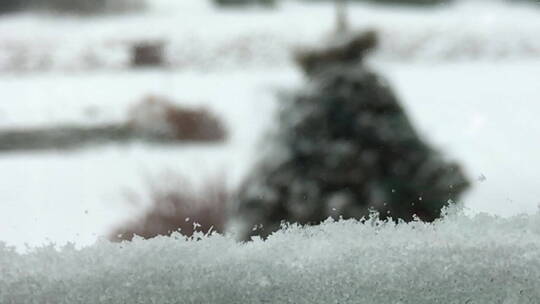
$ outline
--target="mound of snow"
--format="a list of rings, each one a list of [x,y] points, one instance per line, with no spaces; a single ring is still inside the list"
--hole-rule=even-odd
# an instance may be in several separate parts
[[[233,237],[220,235],[200,236],[200,240],[187,240],[180,235],[122,243],[99,242],[92,246],[79,250],[70,245],[57,250],[52,246],[36,249],[22,255],[0,244],[0,303],[540,303],[540,214],[532,216],[520,216],[504,219],[481,215],[471,218],[455,212],[432,225],[419,222],[392,224],[378,221],[374,218],[361,222],[349,221],[327,222],[319,226],[306,228],[291,226],[278,232],[265,241],[258,239],[248,243],[236,243]]]

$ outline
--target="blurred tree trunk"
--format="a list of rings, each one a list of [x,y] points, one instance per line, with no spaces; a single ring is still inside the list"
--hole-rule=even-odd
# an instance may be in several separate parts
[[[349,29],[348,17],[348,13],[346,4],[346,0],[335,0],[336,14],[336,32],[341,34],[347,32]]]

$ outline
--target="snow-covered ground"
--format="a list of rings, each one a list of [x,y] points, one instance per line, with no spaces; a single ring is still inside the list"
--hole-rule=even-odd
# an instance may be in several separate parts
[[[256,159],[261,137],[272,125],[272,116],[278,107],[276,90],[299,87],[304,81],[289,59],[290,48],[320,38],[331,29],[333,11],[327,3],[303,4],[287,0],[276,10],[250,9],[247,13],[233,10],[218,11],[205,1],[195,0],[176,1],[160,0],[148,12],[118,17],[95,17],[86,19],[26,14],[0,17],[0,127],[48,126],[63,123],[97,124],[123,120],[129,107],[149,94],[164,95],[184,105],[204,105],[222,116],[231,132],[229,140],[223,145],[152,146],[143,144],[111,145],[78,150],[0,154],[0,240],[21,248],[24,243],[34,245],[49,241],[60,243],[72,241],[79,245],[88,245],[137,211],[128,203],[124,193],[128,190],[144,193],[148,186],[147,178],[157,178],[165,171],[175,171],[196,181],[224,172],[231,187],[236,186]],[[382,33],[381,47],[368,63],[387,77],[411,114],[418,129],[438,148],[464,165],[475,185],[462,201],[473,212],[483,211],[506,216],[522,212],[533,213],[540,202],[538,165],[540,126],[535,119],[540,112],[538,82],[540,71],[540,10],[524,5],[511,5],[475,1],[444,8],[398,9],[361,5],[352,6],[353,24],[357,27],[375,27]],[[128,70],[126,41],[156,38],[170,40],[168,69]],[[12,66],[14,56],[22,56],[22,65]]]
[[[321,34],[327,34],[332,30],[334,12],[331,3],[324,1],[310,3],[294,1],[282,1],[278,8],[273,10],[254,8],[246,10],[218,9],[210,5],[210,1],[194,0],[162,0],[150,2],[152,6],[145,12],[115,17],[97,17],[82,19],[52,15],[22,14],[0,18],[0,71],[121,69],[129,66],[131,44],[136,41],[147,40],[161,40],[167,43],[167,60],[172,67],[211,70],[244,66],[256,67],[283,66],[289,64],[290,50],[321,38]],[[350,23],[356,28],[373,28],[379,32],[381,43],[377,56],[387,60],[435,61],[446,60],[493,59],[540,57],[540,10],[533,3],[509,4],[502,1],[470,1],[462,0],[452,5],[420,8],[395,8],[361,4],[350,4]]]
[[[274,97],[275,89],[280,82],[286,87],[300,80],[295,72],[286,70],[273,72],[252,72],[215,74],[165,73],[158,71],[84,74],[76,75],[37,75],[0,77],[0,92],[17,101],[0,105],[5,127],[38,126],[60,122],[89,123],[123,120],[130,106],[149,94],[161,94],[188,106],[205,106],[222,117],[231,134],[225,144],[200,145],[196,144],[152,146],[143,144],[115,145],[75,150],[0,154],[0,166],[4,173],[0,187],[0,239],[12,244],[39,244],[47,238],[61,243],[74,239],[81,244],[88,244],[131,215],[133,207],[127,203],[126,190],[145,193],[149,186],[164,172],[176,172],[195,181],[224,174],[230,187],[237,185],[252,163],[256,154],[256,143],[270,124],[276,105]],[[91,118],[85,117],[85,110],[91,106],[96,114]]]
[[[241,245],[232,238],[215,235],[196,241],[186,241],[180,235],[118,244],[103,241],[79,251],[69,245],[57,252],[53,247],[42,248],[21,256],[0,244],[0,303],[34,303],[310,303],[404,303],[417,304],[448,303],[483,303],[534,304],[540,301],[538,285],[540,269],[540,215],[515,217],[510,219],[493,218],[484,215],[470,218],[457,214],[453,214],[442,221],[432,225],[415,222],[397,225],[368,221],[365,225],[354,222],[326,223],[320,226],[303,229],[294,227],[271,236],[267,241],[256,240]]]

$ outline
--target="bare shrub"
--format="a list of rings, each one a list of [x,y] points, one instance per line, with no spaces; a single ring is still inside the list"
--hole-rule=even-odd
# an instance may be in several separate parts
[[[77,148],[89,145],[128,142],[136,140],[152,143],[175,143],[180,141],[201,142],[210,142],[221,141],[226,138],[226,131],[220,120],[214,115],[204,109],[190,109],[182,108],[162,98],[150,96],[132,108],[128,113],[129,117],[128,121],[122,123],[97,125],[98,126],[71,125],[71,124],[46,127],[0,129],[0,152],[23,150],[40,150]],[[96,115],[95,109],[90,109],[87,115]]]
[[[194,108],[196,109],[183,108],[175,104],[166,98],[155,96],[149,96],[136,105],[130,111],[128,125],[138,132],[151,136],[156,136],[178,140],[201,141],[220,141],[225,139],[227,135],[224,125],[214,114],[203,108]]]
[[[209,179],[198,187],[193,186],[184,178],[176,175],[172,177],[168,176],[157,182],[161,184],[151,184],[149,197],[150,207],[144,214],[114,230],[109,239],[113,241],[132,240],[135,235],[148,239],[161,235],[168,235],[179,230],[183,235],[190,237],[196,232],[208,233],[213,231],[218,232],[223,232],[227,220],[226,211],[226,205],[229,198],[229,194],[224,177]],[[135,203],[138,201],[136,195],[130,195],[130,201]]]
[[[164,55],[164,50],[165,44],[161,41],[143,41],[141,42],[137,42],[132,45],[132,54],[131,65],[135,67],[154,66],[162,66],[165,64]]]

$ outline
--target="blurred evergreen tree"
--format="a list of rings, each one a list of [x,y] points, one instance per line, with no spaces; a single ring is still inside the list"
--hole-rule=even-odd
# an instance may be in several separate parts
[[[360,218],[369,214],[370,209],[378,211],[383,218],[390,217],[407,221],[413,220],[414,214],[424,221],[432,221],[440,216],[441,209],[451,200],[456,200],[469,184],[458,165],[444,160],[441,154],[430,148],[418,135],[400,104],[384,79],[362,65],[362,59],[376,43],[376,37],[373,31],[338,40],[328,47],[300,52],[296,59],[310,81],[306,88],[284,99],[279,116],[279,128],[267,145],[271,147],[269,154],[263,158],[242,187],[237,198],[239,219],[244,223],[242,238],[247,239],[253,235],[266,236],[279,228],[281,221],[294,222],[305,224],[317,224],[329,217]]]

